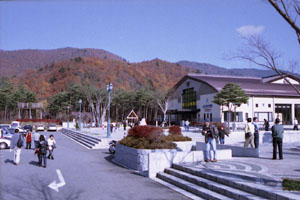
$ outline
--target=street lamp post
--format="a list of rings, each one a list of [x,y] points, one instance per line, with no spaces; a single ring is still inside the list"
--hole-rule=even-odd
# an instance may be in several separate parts
[[[70,106],[67,106],[67,128],[69,128],[69,114]]]
[[[79,103],[78,101],[80,110],[79,115],[79,131],[81,131],[81,107],[82,101],[83,100],[79,99]]]
[[[107,128],[107,138],[111,138],[111,129],[110,114],[110,110],[111,96],[110,97],[113,86],[112,83],[110,83],[107,85],[108,99],[108,113]]]

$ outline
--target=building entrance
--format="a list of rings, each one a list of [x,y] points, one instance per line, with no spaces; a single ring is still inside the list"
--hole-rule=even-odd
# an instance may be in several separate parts
[[[280,119],[281,122],[282,120],[282,124],[286,125],[290,125],[292,124],[291,117],[291,104],[275,104],[275,117]]]

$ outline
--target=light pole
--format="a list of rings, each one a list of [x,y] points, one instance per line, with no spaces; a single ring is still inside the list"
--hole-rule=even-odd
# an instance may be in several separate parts
[[[69,114],[70,106],[67,106],[67,128],[69,128]]]
[[[110,83],[107,85],[108,99],[108,113],[107,128],[107,138],[111,138],[111,131],[110,127],[111,129],[110,116],[110,107],[111,97],[110,95],[113,87],[112,83]]]
[[[83,100],[79,99],[79,103],[78,101],[80,110],[79,115],[79,131],[81,131],[81,107],[82,101]]]

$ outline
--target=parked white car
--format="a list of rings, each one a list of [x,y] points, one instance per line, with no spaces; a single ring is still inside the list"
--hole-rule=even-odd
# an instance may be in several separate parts
[[[48,131],[57,131],[57,127],[56,124],[50,124],[48,128]]]
[[[43,125],[41,124],[37,125],[36,126],[36,131],[44,131],[45,129]]]
[[[0,149],[6,149],[10,147],[11,141],[8,139],[4,138],[0,138]]]

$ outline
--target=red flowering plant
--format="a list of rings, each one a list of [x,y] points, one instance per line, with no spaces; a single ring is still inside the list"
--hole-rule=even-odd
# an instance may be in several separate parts
[[[169,129],[169,134],[174,135],[182,135],[181,128],[178,126],[171,126]]]

